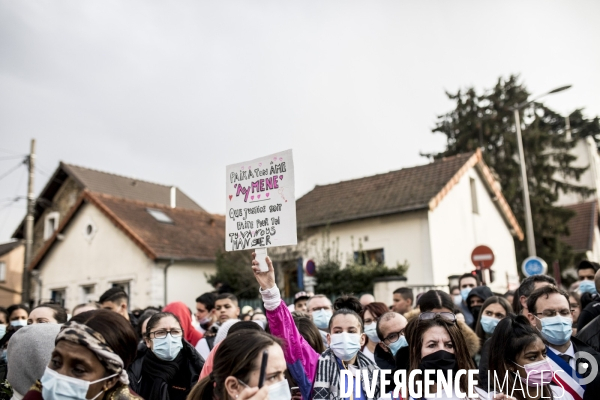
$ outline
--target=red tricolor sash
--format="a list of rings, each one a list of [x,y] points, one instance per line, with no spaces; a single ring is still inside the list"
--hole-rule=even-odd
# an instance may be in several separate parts
[[[582,400],[585,392],[586,386],[579,383],[582,378],[576,371],[572,369],[570,365],[557,354],[547,348],[547,356],[553,370],[553,382],[558,385],[562,386],[566,392],[567,392],[576,400]]]

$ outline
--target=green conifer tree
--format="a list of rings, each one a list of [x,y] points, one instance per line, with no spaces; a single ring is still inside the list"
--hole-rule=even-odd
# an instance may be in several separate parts
[[[572,265],[574,255],[569,247],[560,241],[560,237],[569,234],[567,223],[574,213],[564,208],[555,206],[560,191],[567,193],[575,192],[583,196],[592,195],[591,189],[575,183],[586,169],[572,166],[575,157],[568,152],[576,145],[575,140],[568,140],[565,127],[565,118],[539,102],[534,102],[520,111],[525,159],[530,195],[537,255],[550,264],[557,259],[562,268]],[[439,116],[433,132],[446,134],[448,149],[434,156],[438,158],[468,152],[481,148],[485,162],[492,168],[502,186],[503,193],[524,230],[524,211],[517,143],[512,107],[528,100],[529,92],[516,75],[505,78],[500,78],[494,87],[479,94],[474,88],[446,94],[456,105],[454,109],[446,114]],[[586,120],[579,109],[570,118],[574,138],[599,135],[600,131],[598,119]],[[527,257],[526,241],[515,241],[518,265]]]

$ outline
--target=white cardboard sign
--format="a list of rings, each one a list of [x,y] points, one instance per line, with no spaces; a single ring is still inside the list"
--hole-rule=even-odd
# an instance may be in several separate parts
[[[294,172],[292,149],[238,164],[226,166],[227,179],[226,184],[226,251],[242,250],[297,244],[297,239]]]

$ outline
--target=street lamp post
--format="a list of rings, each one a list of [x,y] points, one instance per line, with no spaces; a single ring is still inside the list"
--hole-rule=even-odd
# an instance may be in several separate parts
[[[526,232],[528,253],[529,257],[536,256],[536,251],[531,209],[529,192],[523,146],[519,111],[536,100],[548,95],[569,89],[572,85],[567,85],[554,89],[535,98],[516,105],[512,108],[514,115],[520,164],[522,185],[523,189],[523,197],[525,212],[525,216]]]

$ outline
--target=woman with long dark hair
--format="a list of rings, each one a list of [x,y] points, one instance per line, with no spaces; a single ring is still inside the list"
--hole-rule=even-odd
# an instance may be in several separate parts
[[[460,328],[456,325],[456,318],[453,313],[443,312],[424,312],[410,322],[405,330],[410,350],[409,360],[410,360],[408,375],[414,370],[435,370],[445,374],[452,370],[452,378],[458,370],[474,369],[474,364],[469,354],[468,348]],[[468,384],[466,374],[460,378],[460,390],[464,393],[468,393]],[[435,385],[428,388],[430,393],[435,394],[442,390]],[[435,395],[430,398],[458,399],[457,393],[452,397],[439,397]],[[416,381],[423,378],[422,374],[417,376]],[[424,393],[425,388],[422,382]]]
[[[552,378],[552,369],[546,356],[546,348],[539,332],[531,324],[527,318],[521,315],[509,315],[498,323],[490,340],[490,348],[492,348],[489,359],[487,382],[485,386],[481,385],[478,391],[482,398],[502,397],[499,393],[519,400],[542,399],[559,399],[566,400],[571,398],[568,393],[559,387],[548,385]],[[504,389],[493,385],[499,382],[504,386]]]
[[[490,338],[499,322],[507,316],[513,314],[511,305],[507,300],[499,296],[492,296],[483,303],[479,317],[476,323],[476,327],[475,331],[482,345],[486,340]]]

